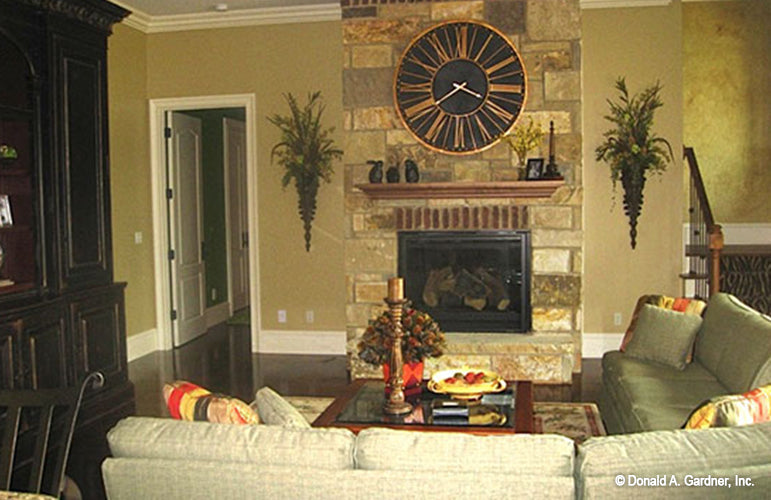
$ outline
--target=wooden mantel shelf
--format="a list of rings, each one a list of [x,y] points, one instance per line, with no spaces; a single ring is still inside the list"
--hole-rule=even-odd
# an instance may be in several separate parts
[[[373,199],[408,199],[445,198],[548,198],[560,187],[566,183],[562,178],[557,180],[481,182],[457,182],[411,183],[377,184],[373,183],[355,185]]]

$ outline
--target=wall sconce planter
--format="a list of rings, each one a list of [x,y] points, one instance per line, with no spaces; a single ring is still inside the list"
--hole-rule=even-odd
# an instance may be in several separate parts
[[[671,146],[666,139],[657,136],[651,131],[655,109],[664,106],[659,96],[662,87],[658,82],[630,98],[624,78],[618,78],[615,85],[620,94],[617,103],[609,100],[610,114],[604,117],[616,126],[603,134],[604,142],[596,148],[596,160],[609,163],[614,192],[619,180],[624,190],[623,200],[625,213],[629,219],[631,248],[636,248],[637,223],[643,204],[643,191],[647,173],[660,174],[666,170],[667,164],[674,157]]]
[[[321,91],[308,94],[308,102],[302,108],[291,93],[284,95],[290,109],[290,115],[275,114],[267,119],[281,130],[281,139],[272,149],[271,158],[286,169],[281,184],[285,189],[293,180],[298,196],[298,208],[303,224],[306,251],[310,251],[311,241],[311,228],[317,206],[316,199],[321,180],[329,184],[333,172],[332,161],[342,157],[343,151],[336,148],[333,140],[329,137],[334,130],[333,127],[323,128],[321,122],[324,106],[321,100]]]

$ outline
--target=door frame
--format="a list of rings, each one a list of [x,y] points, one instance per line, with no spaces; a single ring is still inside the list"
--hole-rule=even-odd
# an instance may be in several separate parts
[[[166,112],[177,111],[224,108],[244,108],[246,124],[246,151],[248,226],[250,238],[249,253],[250,328],[252,352],[259,352],[260,301],[259,296],[259,236],[257,215],[258,193],[257,185],[256,98],[254,94],[226,95],[149,99],[152,207],[153,221],[153,243],[157,346],[163,350],[173,349],[171,312],[172,308],[169,279],[170,274],[168,237],[169,226],[167,218],[166,177],[166,141],[164,134]]]
[[[239,123],[244,123],[231,118],[226,117],[222,118],[223,132],[223,180],[225,195],[226,243],[227,282],[229,302],[229,308],[231,317],[235,311],[235,306],[232,300],[234,296],[233,289],[233,278],[234,274],[233,270],[232,253],[233,252],[231,219],[232,213],[230,199],[232,195],[230,177],[231,174],[229,149],[230,129],[228,124],[232,122]],[[249,253],[249,236],[247,236],[247,256]],[[247,296],[247,306],[251,306],[251,300]],[[249,220],[248,213],[248,199],[247,202],[247,225]],[[246,134],[246,129],[244,124],[244,134]],[[249,168],[245,164],[244,169]]]

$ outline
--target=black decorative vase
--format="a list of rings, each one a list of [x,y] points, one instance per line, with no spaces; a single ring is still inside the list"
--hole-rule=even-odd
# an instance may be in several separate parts
[[[369,183],[382,183],[383,179],[383,161],[378,160],[378,161],[369,160],[367,163],[373,165],[369,172]]]
[[[399,171],[398,166],[392,166],[388,168],[386,174],[386,178],[388,183],[398,183],[400,179],[400,175]]]
[[[629,219],[630,231],[630,241],[632,249],[636,249],[637,221],[640,215],[643,203],[643,189],[646,181],[645,174],[645,168],[638,165],[630,165],[622,170],[621,180],[624,191],[623,201],[625,213]]]
[[[405,160],[405,179],[407,183],[417,183],[419,180],[419,172],[417,164],[413,161],[409,159]]]

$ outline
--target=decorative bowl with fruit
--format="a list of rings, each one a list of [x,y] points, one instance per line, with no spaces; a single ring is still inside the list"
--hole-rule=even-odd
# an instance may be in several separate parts
[[[428,389],[436,393],[447,394],[456,399],[473,400],[480,398],[484,394],[500,392],[506,388],[506,382],[497,374],[493,372],[482,370],[460,370],[453,369],[449,370],[445,370],[434,373],[427,385]]]

